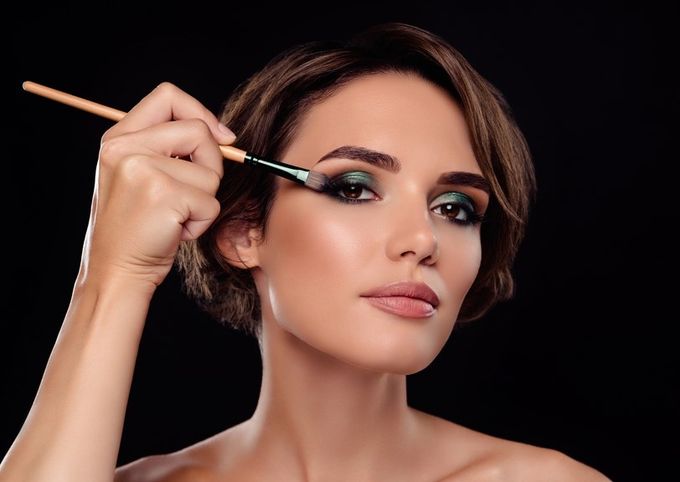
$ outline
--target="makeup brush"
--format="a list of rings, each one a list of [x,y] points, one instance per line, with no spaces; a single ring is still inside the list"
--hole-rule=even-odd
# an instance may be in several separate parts
[[[272,173],[290,180],[316,191],[324,191],[330,179],[325,174],[313,171],[279,161],[264,158],[251,152],[227,145],[219,145],[222,154],[227,159],[245,164],[262,168]],[[24,81],[22,86],[24,90],[101,116],[117,122],[125,116],[125,112],[72,95],[31,81]]]

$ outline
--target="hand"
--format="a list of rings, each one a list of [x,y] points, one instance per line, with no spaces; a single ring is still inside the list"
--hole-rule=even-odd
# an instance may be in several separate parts
[[[221,208],[215,196],[223,175],[223,156],[217,144],[230,144],[236,138],[220,130],[217,118],[197,100],[172,84],[164,82],[152,91],[102,136],[90,217],[83,250],[80,276],[86,279],[115,276],[131,280],[138,280],[154,289],[164,280],[172,266],[180,241],[194,239],[201,235],[217,217]]]

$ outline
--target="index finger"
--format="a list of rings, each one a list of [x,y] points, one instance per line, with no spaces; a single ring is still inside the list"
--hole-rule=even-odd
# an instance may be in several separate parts
[[[230,130],[222,131],[219,126],[220,124],[215,115],[195,98],[173,84],[169,82],[163,82],[148,94],[129,111],[117,124],[107,131],[106,136],[111,137],[140,130],[153,125],[173,120],[181,120],[199,118],[207,124],[217,141],[223,143],[229,143],[233,142],[233,136],[229,134]]]

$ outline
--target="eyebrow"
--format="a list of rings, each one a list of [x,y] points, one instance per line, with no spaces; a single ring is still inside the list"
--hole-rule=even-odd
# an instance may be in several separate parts
[[[359,146],[345,145],[333,150],[322,156],[315,164],[331,158],[343,158],[365,162],[393,173],[398,173],[401,168],[401,164],[397,157],[384,153]],[[465,185],[482,190],[490,195],[491,190],[489,181],[484,177],[475,173],[459,171],[449,171],[441,174],[437,182],[439,184],[448,184]]]

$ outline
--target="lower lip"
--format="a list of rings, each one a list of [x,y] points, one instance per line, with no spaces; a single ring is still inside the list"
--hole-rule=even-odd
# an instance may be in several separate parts
[[[384,311],[406,317],[417,318],[425,318],[431,316],[436,310],[431,304],[422,300],[408,297],[396,296],[387,296],[385,297],[365,297],[371,304]]]

